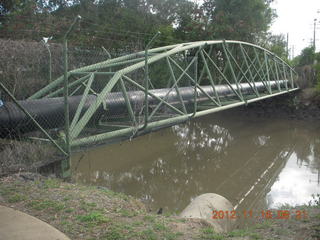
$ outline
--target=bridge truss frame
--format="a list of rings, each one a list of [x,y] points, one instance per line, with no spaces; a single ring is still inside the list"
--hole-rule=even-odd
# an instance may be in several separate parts
[[[66,72],[65,76],[60,77],[33,95],[29,99],[49,98],[63,96],[66,82],[70,96],[81,93],[82,99],[70,123],[70,128],[64,131],[68,131],[70,146],[74,147],[123,137],[127,138],[136,136],[167,126],[187,121],[194,118],[257,101],[299,90],[295,83],[298,74],[284,61],[271,52],[259,46],[244,42],[219,40],[217,41],[203,41],[178,44],[156,48],[119,57],[95,64]],[[121,91],[125,101],[129,118],[126,124],[112,125],[104,124],[105,128],[104,132],[93,135],[81,135],[96,112],[101,106],[107,110],[104,99],[117,87]],[[161,61],[165,63],[170,77],[168,86],[168,94],[163,98],[156,97],[152,92],[154,82],[150,78],[150,66],[156,64]],[[129,84],[139,91],[143,91],[145,95],[143,119],[135,114],[128,92]],[[185,100],[181,96],[179,83],[183,79],[188,79],[194,89],[193,106],[191,110],[186,105]],[[227,101],[214,89],[221,84],[226,85],[231,89],[235,97],[232,101]],[[158,120],[157,111],[164,106],[171,110],[171,116]],[[84,111],[84,105],[89,94],[94,94],[96,99],[94,104]],[[92,87],[98,77],[106,79],[103,86],[99,92]],[[166,98],[173,90],[179,98],[179,104],[172,104]],[[215,95],[211,96],[204,91],[202,83],[204,79],[212,88]],[[200,92],[206,96],[208,101],[203,105],[198,105],[196,100]],[[253,94],[247,96],[241,88],[242,83],[249,84]],[[148,104],[151,97],[159,102],[151,110]],[[262,82],[265,88],[261,93],[256,86],[256,82]],[[188,64],[183,66],[180,60],[184,56],[188,58]],[[139,79],[134,79],[130,75],[140,70]],[[139,82],[141,78],[142,69],[144,82]],[[270,82],[277,83],[272,87]]]

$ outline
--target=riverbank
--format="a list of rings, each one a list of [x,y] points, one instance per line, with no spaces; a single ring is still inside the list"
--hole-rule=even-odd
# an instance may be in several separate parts
[[[296,120],[315,120],[320,119],[320,92],[315,88],[308,88],[306,89],[302,89],[297,92],[284,95],[249,104],[249,105],[238,108],[238,111],[242,113],[261,117],[266,118],[278,118]]]
[[[0,205],[11,207],[36,217],[48,223],[67,235],[72,239],[106,239],[110,240],[125,239],[240,239],[320,239],[320,207],[299,207],[290,211],[303,210],[308,214],[307,218],[296,219],[293,215],[288,219],[273,219],[261,218],[253,219],[253,224],[248,228],[237,229],[227,234],[216,234],[206,222],[201,220],[186,220],[170,214],[158,214],[149,211],[143,203],[134,198],[120,193],[116,193],[104,187],[96,187],[64,182],[59,179],[46,177],[32,173],[20,173],[0,178]],[[320,206],[319,199],[314,198],[315,203]]]

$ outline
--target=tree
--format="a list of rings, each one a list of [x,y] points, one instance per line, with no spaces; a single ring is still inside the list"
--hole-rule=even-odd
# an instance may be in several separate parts
[[[39,41],[44,36],[54,36],[53,40],[60,41],[75,17],[80,14],[83,18],[73,37],[77,43],[99,46],[106,43],[106,39],[109,39],[108,43],[111,47],[116,48],[123,46],[133,41],[138,41],[145,44],[159,29],[163,33],[155,44],[162,45],[178,42],[218,39],[233,39],[247,41],[256,43],[260,39],[264,38],[272,20],[275,15],[270,6],[270,1],[264,0],[244,0],[240,3],[236,0],[204,0],[203,4],[199,5],[190,0],[71,0],[14,0],[10,1],[0,0],[0,12],[7,19],[4,23],[2,29],[2,36],[17,39],[31,39]]]
[[[257,42],[259,38],[259,34],[263,33],[266,34],[276,13],[270,8],[270,1],[262,0],[245,0],[241,1],[233,0],[205,0],[203,7],[208,20],[209,25],[216,39],[232,39],[253,42]]]
[[[260,45],[261,45],[275,54],[284,60],[288,61],[287,42],[284,35],[283,34],[277,35],[268,34],[266,37],[265,41],[260,43]]]
[[[312,46],[304,48],[301,52],[301,54],[293,59],[293,65],[295,66],[299,66],[312,65],[314,63],[316,54],[315,55],[315,50],[313,46]]]

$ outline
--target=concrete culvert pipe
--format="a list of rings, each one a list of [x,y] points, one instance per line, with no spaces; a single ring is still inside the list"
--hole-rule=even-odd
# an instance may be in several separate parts
[[[199,196],[194,199],[182,212],[179,216],[183,218],[200,219],[206,220],[214,229],[218,233],[224,233],[232,230],[233,227],[236,220],[228,217],[219,218],[213,219],[214,211],[222,211],[224,212],[229,211],[229,213],[234,210],[233,206],[227,199],[220,195],[213,193],[207,193]]]

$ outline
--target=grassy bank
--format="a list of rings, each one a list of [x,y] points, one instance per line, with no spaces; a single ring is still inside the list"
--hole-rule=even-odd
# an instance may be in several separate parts
[[[227,234],[218,234],[203,220],[185,220],[176,216],[160,215],[151,212],[138,200],[126,195],[114,192],[106,188],[86,186],[64,182],[55,178],[48,178],[35,174],[23,173],[0,178],[0,204],[20,210],[36,217],[52,225],[73,239],[105,239],[109,240],[124,239],[146,239],[150,240],[161,239],[320,239],[320,208],[314,207],[304,207],[308,214],[308,218],[298,220],[294,218],[290,219],[272,220],[261,219],[254,222],[251,228],[237,229]]]

